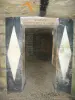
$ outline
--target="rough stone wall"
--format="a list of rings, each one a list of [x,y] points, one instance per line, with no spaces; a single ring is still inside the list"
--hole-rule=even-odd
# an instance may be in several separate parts
[[[0,9],[1,9],[0,13],[1,13],[5,16],[10,16],[8,17],[15,16],[15,17],[18,16],[35,16],[39,15],[40,0],[36,0],[36,3],[35,0],[12,0],[14,1],[10,0],[12,1],[8,0],[0,0],[0,6],[1,4]],[[67,17],[71,18],[75,18],[75,0],[49,0],[49,4],[47,10],[47,15],[45,16],[58,17],[65,17],[63,18]],[[31,4],[33,8],[33,9],[32,13],[28,8],[27,6],[23,6],[21,5],[25,4],[26,1],[30,1]],[[63,12],[62,10],[63,8]]]
[[[73,59],[72,64],[72,91],[71,89],[72,93],[72,95],[75,99],[75,20],[73,20],[73,33],[74,31],[73,38],[73,57],[72,61]]]
[[[57,37],[56,29],[53,29],[52,34],[53,32],[53,40],[52,53],[52,64],[55,68],[56,66],[56,38],[57,40],[56,35]]]
[[[5,18],[1,17],[0,18],[0,89],[3,89],[7,87],[6,74],[6,54],[5,41]]]
[[[25,58],[28,60],[34,59],[35,57],[34,53],[33,44],[34,33],[35,33],[33,28],[26,28],[25,31]]]

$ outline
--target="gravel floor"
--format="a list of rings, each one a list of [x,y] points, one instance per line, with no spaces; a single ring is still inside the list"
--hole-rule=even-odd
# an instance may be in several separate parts
[[[64,93],[56,93],[54,87],[54,85],[53,85],[55,81],[55,68],[51,66],[50,62],[48,61],[33,61],[35,62],[30,61],[28,62],[26,62],[26,84],[24,89],[23,92],[19,93],[13,93],[7,94],[4,90],[1,94],[0,92],[0,100],[71,100],[68,96],[67,94],[65,97]]]

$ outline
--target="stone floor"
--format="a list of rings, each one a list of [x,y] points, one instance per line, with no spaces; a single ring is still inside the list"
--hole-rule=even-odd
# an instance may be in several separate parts
[[[24,89],[23,92],[19,93],[13,93],[7,94],[4,90],[1,94],[0,92],[0,100],[71,100],[68,95],[69,94],[65,95],[63,94],[65,93],[56,93],[54,85],[55,81],[55,71],[56,73],[54,66],[53,68],[49,61],[41,61],[39,60],[37,61],[31,62],[33,61],[26,62],[26,84]]]

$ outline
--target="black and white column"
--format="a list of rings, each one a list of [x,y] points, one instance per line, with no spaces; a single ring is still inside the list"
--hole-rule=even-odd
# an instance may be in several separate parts
[[[69,93],[71,93],[71,89],[72,77],[72,60],[73,46],[73,21],[70,19],[59,19],[59,25],[57,29],[57,55],[58,53],[57,57],[58,55],[58,60],[56,61],[57,65],[56,66],[58,69],[56,72],[57,88],[57,90]]]
[[[23,47],[23,34],[21,30],[20,19],[19,17],[13,17],[15,18],[10,17],[12,18],[6,18],[6,55],[7,53],[6,57],[6,61],[7,73],[7,90],[10,91],[22,91],[23,88],[25,83],[24,68],[23,62],[23,58],[24,54],[22,57],[23,49],[22,51]]]

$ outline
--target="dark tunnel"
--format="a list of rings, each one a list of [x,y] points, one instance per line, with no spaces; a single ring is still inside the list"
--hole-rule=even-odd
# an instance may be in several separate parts
[[[35,58],[41,60],[51,60],[52,56],[52,43],[53,37],[50,29],[42,29],[44,28],[38,29],[40,28],[36,29],[28,29],[30,28],[26,29],[25,33],[25,37],[26,43],[25,41],[26,45],[26,58],[29,58],[27,59],[31,58],[31,59]]]

